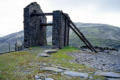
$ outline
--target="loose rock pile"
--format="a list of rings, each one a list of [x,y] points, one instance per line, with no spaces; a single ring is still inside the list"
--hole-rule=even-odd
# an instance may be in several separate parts
[[[93,68],[95,68],[99,70],[105,71],[109,71],[120,72],[120,56],[118,55],[109,54],[105,53],[101,53],[93,54],[82,51],[79,53],[68,53],[68,55],[72,56],[76,59],[72,60],[72,62],[80,63],[78,64],[83,64],[89,66]]]

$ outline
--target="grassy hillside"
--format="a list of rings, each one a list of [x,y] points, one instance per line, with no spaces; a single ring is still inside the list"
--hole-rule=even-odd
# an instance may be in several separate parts
[[[52,54],[51,57],[38,57],[37,55],[43,51],[44,50],[38,47],[33,47],[28,50],[19,52],[15,52],[6,54],[0,55],[0,80],[34,80],[34,76],[38,74],[48,74],[48,73],[52,74],[52,72],[42,71],[41,72],[40,68],[42,65],[47,66],[58,66],[68,68],[68,69],[76,71],[81,70],[81,72],[94,72],[92,73],[90,73],[90,75],[94,73],[95,70],[95,69],[79,64],[70,62],[73,58],[73,57],[67,55],[66,53],[71,52],[78,52],[80,51],[76,48],[68,47],[60,50],[56,53]],[[50,77],[56,80],[85,80],[87,79],[82,79],[78,77],[75,77],[71,78],[64,75],[62,75],[58,73],[58,74],[49,75],[48,77]]]

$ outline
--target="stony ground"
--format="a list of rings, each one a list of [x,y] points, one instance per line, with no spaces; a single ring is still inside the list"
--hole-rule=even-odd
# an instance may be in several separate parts
[[[70,56],[74,57],[75,58],[70,61],[71,63],[75,63],[91,67],[96,69],[95,71],[87,72],[82,72],[80,69],[75,71],[68,68],[62,67],[58,66],[60,67],[54,67],[56,66],[50,67],[42,67],[41,70],[45,71],[49,71],[56,72],[63,75],[69,76],[69,78],[75,77],[79,77],[84,79],[80,79],[76,78],[76,80],[120,80],[120,74],[117,72],[120,72],[120,61],[119,63],[120,58],[119,54],[115,54],[111,53],[111,54],[109,53],[99,52],[95,54],[95,53],[84,51],[78,51],[76,52],[70,52],[66,53]],[[36,80],[41,79],[40,76],[41,75],[36,75]],[[48,79],[51,80],[55,80],[51,78],[46,78],[46,80]],[[102,77],[96,77],[94,76],[104,76]],[[38,55],[41,56],[45,56],[46,58],[46,55]],[[54,52],[53,50],[52,52]],[[47,57],[49,57],[48,55]],[[48,51],[49,53],[49,50]],[[51,53],[51,50],[50,51]]]
[[[109,71],[120,72],[120,57],[119,52],[117,56],[117,54],[112,54],[114,53],[110,54],[110,53],[99,52],[95,54],[89,52],[83,51],[80,52],[78,53],[79,52],[75,53],[71,53],[67,54],[75,58],[75,59],[71,61],[81,64],[82,64],[95,68],[99,70],[105,71]]]
[[[111,54],[107,55],[109,54],[98,53],[98,54],[87,52],[89,51],[82,51],[78,49],[69,47],[64,49],[58,50],[49,49],[46,47],[41,49],[40,47],[33,47],[35,48],[30,48],[23,51],[18,52],[14,52],[6,54],[0,55],[0,80],[120,80],[120,75],[117,71],[119,71],[119,63],[118,65],[119,56],[116,56]],[[106,65],[109,65],[109,67],[106,67]],[[113,59],[115,60],[110,60],[110,58]],[[115,70],[113,69],[117,69],[116,73]],[[110,66],[111,64],[115,64],[111,66]],[[100,69],[99,67],[100,65]]]

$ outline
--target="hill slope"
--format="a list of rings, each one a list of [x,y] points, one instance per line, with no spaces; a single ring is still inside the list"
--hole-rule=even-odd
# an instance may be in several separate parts
[[[108,47],[119,48],[120,46],[120,33],[119,35],[120,31],[120,28],[118,27],[113,26],[104,24],[97,24],[83,23],[76,23],[77,27],[79,27],[80,30],[87,38],[94,46]],[[84,45],[79,42],[79,38],[73,33],[71,33],[70,41],[71,43],[69,44],[73,45],[78,46],[79,44]]]
[[[80,30],[87,38],[91,43],[95,46],[107,47],[120,48],[120,29],[119,27],[111,26],[113,25],[99,24],[83,23],[76,23],[77,26]],[[0,37],[0,52],[3,52],[8,51],[8,43],[6,42],[10,42],[12,46],[11,50],[12,49],[14,49],[14,45],[16,41],[16,40],[23,41],[23,35],[24,37],[23,31],[22,31],[8,35],[4,37]],[[71,46],[75,46],[79,47],[83,45],[81,41],[80,43],[80,39],[71,31],[70,36],[70,44]],[[52,39],[50,38],[52,38],[51,35],[52,34],[51,27],[48,27],[47,30],[47,38],[48,42],[51,42]]]
[[[8,49],[9,44],[8,46],[9,42],[11,46],[11,50],[14,50],[15,45],[16,41],[23,41],[24,35],[23,31],[19,31],[21,32],[13,33],[11,34],[0,38],[0,53],[5,52],[7,52],[9,48]]]

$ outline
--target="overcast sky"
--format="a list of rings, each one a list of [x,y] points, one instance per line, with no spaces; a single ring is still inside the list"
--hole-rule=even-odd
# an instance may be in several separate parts
[[[16,32],[23,30],[23,8],[32,2],[38,2],[45,13],[46,12],[52,12],[54,10],[62,10],[67,13],[69,13],[69,15],[74,22],[94,23],[98,23],[109,24],[113,25],[118,26],[120,27],[120,0],[0,0],[0,37],[11,33]]]

